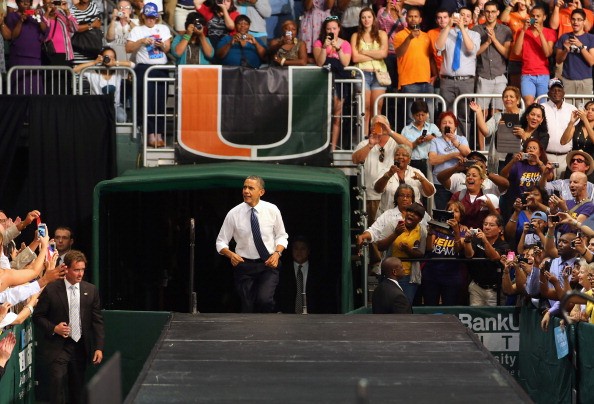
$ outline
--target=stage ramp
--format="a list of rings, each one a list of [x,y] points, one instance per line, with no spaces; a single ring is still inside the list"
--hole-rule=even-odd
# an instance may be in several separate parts
[[[501,402],[506,404],[532,402],[518,384],[494,359],[471,332],[452,315],[326,315],[238,314],[174,314],[127,400],[131,403],[188,403],[195,402],[216,403],[235,402],[258,403],[352,403],[356,402],[445,403]],[[361,397],[357,398],[357,387],[364,378],[368,384]]]

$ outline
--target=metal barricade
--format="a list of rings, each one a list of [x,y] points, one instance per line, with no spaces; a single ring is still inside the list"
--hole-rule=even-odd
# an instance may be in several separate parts
[[[155,65],[147,69],[144,79],[141,84],[143,86],[142,115],[141,121],[143,138],[143,156],[144,166],[158,165],[160,161],[170,164],[174,163],[173,157],[177,122],[176,118],[177,66],[173,65]],[[149,146],[148,144],[150,133],[159,134],[164,142],[163,148],[161,145]],[[150,77],[152,72],[160,71],[156,77]],[[148,94],[154,92],[155,96],[151,100]],[[154,128],[155,132],[150,132],[149,127]]]
[[[589,95],[583,94],[566,94],[564,98],[567,102],[571,103],[579,109],[584,109],[585,104],[589,101],[594,100],[594,95],[590,94]],[[544,94],[536,98],[535,102],[540,103],[545,103],[548,99],[548,94]],[[572,100],[571,102],[566,100]]]
[[[363,127],[365,99],[365,80],[362,70],[354,67],[346,67],[345,70],[352,72],[352,78],[335,80],[337,93],[342,96],[342,107],[337,115],[334,110],[334,100],[331,100],[331,124],[334,126],[335,121],[339,128],[339,134],[336,150],[353,151],[363,137]]]
[[[76,85],[75,74],[72,68],[65,66],[14,66],[7,72],[7,88],[6,94],[11,95],[72,95],[76,94]]]
[[[130,133],[132,138],[136,138],[137,118],[137,81],[135,71],[129,67],[113,67],[109,69],[115,73],[119,72],[125,72],[121,77],[119,84],[120,88],[114,95],[119,97],[115,100],[116,114],[116,128],[122,128],[126,127]],[[100,74],[106,67],[98,66],[93,66],[85,68],[81,71],[78,77],[78,94],[81,95],[85,93],[85,89],[90,85],[90,94],[96,94],[85,75],[85,73],[96,74]],[[118,112],[118,107],[122,109]]]
[[[378,109],[379,102],[383,101],[383,109],[388,119],[393,126],[396,132],[400,132],[404,126],[406,126],[412,118],[410,115],[410,106],[414,100],[425,100],[429,106],[429,116],[428,121],[433,122],[436,120],[435,111],[444,111],[446,107],[446,103],[443,97],[437,94],[431,93],[386,93],[379,96],[376,100],[373,106],[373,114],[376,115],[381,112]]]
[[[482,109],[485,116],[485,120],[489,120],[488,111],[488,107],[492,99],[497,99],[501,100],[502,95],[493,93],[491,94],[463,94],[455,98],[453,112],[456,117],[465,116],[466,118],[465,122],[461,122],[463,125],[461,134],[466,136],[471,150],[483,151],[487,151],[489,142],[479,132],[476,123],[475,113],[470,109],[469,104],[472,100],[478,102]],[[520,109],[525,110],[524,100],[520,100],[521,104]],[[487,108],[483,107],[484,104]]]

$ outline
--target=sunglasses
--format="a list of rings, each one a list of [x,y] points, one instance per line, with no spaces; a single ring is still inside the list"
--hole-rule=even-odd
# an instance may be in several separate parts
[[[379,150],[380,151],[379,160],[380,162],[384,162],[385,154],[385,149],[382,147],[380,147]]]
[[[339,17],[337,16],[330,16],[326,18],[325,17],[325,21],[338,21],[339,19]]]
[[[572,158],[570,161],[570,163],[575,163],[573,162],[582,163],[586,163],[586,160],[576,158]]]

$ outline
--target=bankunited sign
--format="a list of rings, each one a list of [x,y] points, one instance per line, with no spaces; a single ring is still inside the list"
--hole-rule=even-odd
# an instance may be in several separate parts
[[[511,306],[489,307],[469,307],[455,306],[453,307],[414,307],[414,314],[453,314],[457,316],[461,323],[474,332],[485,347],[489,350],[496,360],[519,381],[519,346],[520,338],[519,313],[516,308]]]
[[[270,68],[257,70],[241,67],[183,65],[178,68],[178,115],[177,138],[182,154],[187,158],[197,160],[238,160],[288,162],[314,160],[327,150],[329,142],[332,80],[326,69],[315,67]]]

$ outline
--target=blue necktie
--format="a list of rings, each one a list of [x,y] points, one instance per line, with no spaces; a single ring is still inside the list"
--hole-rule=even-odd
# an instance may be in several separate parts
[[[452,68],[454,72],[458,70],[460,68],[461,56],[462,39],[462,35],[461,31],[458,31],[456,39],[453,57]]]
[[[255,208],[251,208],[251,226],[254,242],[261,259],[265,261],[269,258],[270,254],[267,249],[262,239],[258,218],[256,214]]]

